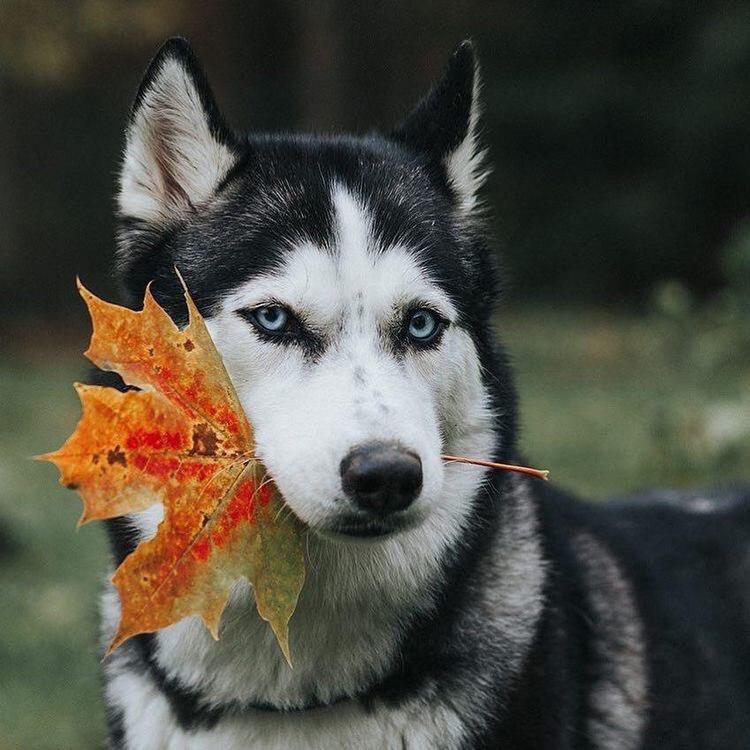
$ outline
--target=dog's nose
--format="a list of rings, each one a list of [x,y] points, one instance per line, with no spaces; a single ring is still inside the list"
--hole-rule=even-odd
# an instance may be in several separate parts
[[[419,456],[396,444],[381,442],[373,442],[354,448],[342,461],[340,467],[343,490],[360,509],[381,515],[404,509],[410,505],[418,495],[422,485],[422,465]]]

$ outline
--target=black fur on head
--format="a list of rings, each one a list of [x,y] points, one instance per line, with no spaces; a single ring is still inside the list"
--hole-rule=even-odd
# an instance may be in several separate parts
[[[472,44],[464,41],[454,52],[441,80],[394,132],[364,136],[258,135],[239,136],[231,131],[220,114],[204,74],[186,40],[172,38],[159,51],[149,67],[137,95],[128,124],[119,195],[118,255],[120,278],[127,304],[139,305],[147,282],[152,281],[156,297],[179,322],[184,314],[174,267],[178,267],[201,311],[209,315],[216,300],[246,279],[282,262],[286,249],[302,239],[333,248],[335,239],[331,195],[334,184],[344,185],[372,214],[375,239],[383,249],[398,242],[417,251],[428,274],[450,294],[490,371],[498,372],[488,323],[497,297],[495,264],[476,213],[477,194],[483,177],[482,154],[477,143],[478,111],[478,68]],[[492,386],[507,429],[501,443],[509,450],[515,422],[515,399],[508,373]]]

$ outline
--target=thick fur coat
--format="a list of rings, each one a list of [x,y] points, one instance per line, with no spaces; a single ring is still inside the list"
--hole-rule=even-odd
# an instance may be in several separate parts
[[[479,75],[471,43],[458,46],[441,81],[392,133],[365,136],[238,135],[227,127],[188,45],[171,39],[155,57],[137,94],[127,131],[119,194],[118,271],[125,303],[137,305],[147,283],[176,320],[185,321],[174,265],[178,266],[207,322],[257,434],[259,451],[292,510],[309,526],[306,583],[290,628],[295,667],[289,670],[255,609],[251,587],[239,583],[224,614],[219,642],[194,618],[130,641],[105,660],[104,674],[111,747],[131,750],[213,748],[240,749],[429,748],[578,749],[694,748],[738,750],[750,747],[750,499],[747,492],[695,493],[654,492],[650,496],[590,505],[531,479],[440,462],[441,452],[516,461],[516,398],[512,373],[490,324],[501,278],[487,243],[478,195],[486,171],[479,136]],[[342,485],[343,465],[352,448],[372,443],[394,445],[420,463],[419,492],[387,514],[366,507]],[[160,508],[109,523],[115,564],[154,532],[162,516]],[[119,614],[115,591],[103,595],[103,640],[107,642]]]

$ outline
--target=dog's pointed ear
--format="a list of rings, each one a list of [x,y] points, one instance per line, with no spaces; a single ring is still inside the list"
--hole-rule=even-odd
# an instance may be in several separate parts
[[[122,218],[161,222],[175,219],[192,211],[208,200],[236,160],[235,139],[223,121],[204,75],[189,45],[184,39],[172,38],[164,44],[151,63],[142,82],[133,105],[128,125],[118,195],[119,212]]]
[[[427,157],[431,164],[441,169],[459,213],[469,215],[477,207],[478,193],[488,173],[484,165],[485,152],[478,141],[480,112],[479,99],[480,77],[478,64],[473,43],[467,39],[456,47],[441,79],[405,120],[392,133],[396,140]]]

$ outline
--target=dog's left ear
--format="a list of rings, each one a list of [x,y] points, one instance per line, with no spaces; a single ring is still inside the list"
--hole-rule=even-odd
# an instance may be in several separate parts
[[[394,138],[427,158],[431,165],[439,168],[444,176],[457,209],[461,215],[468,216],[476,209],[479,191],[488,173],[483,164],[485,153],[478,142],[479,108],[478,96],[480,83],[479,71],[473,43],[467,40],[458,45],[451,58],[442,78],[406,119],[393,133]]]
[[[180,38],[172,38],[165,43],[150,64],[136,97],[128,124],[118,199],[120,218],[165,223],[185,217],[208,201],[216,188],[236,161],[234,138],[220,114],[204,74],[187,42]]]

